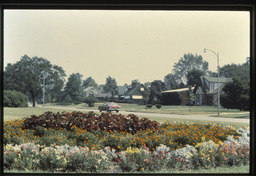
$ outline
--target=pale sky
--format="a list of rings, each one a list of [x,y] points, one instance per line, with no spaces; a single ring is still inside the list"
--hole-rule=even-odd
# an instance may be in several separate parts
[[[245,62],[250,53],[250,36],[249,32],[250,18],[250,13],[245,11],[169,11],[131,10],[125,11],[118,10],[114,11],[108,10],[4,10],[4,67],[9,63],[15,63],[25,54],[31,57],[36,56],[45,58],[52,63],[62,67],[68,76],[73,73],[79,73],[83,75],[83,80],[90,76],[99,84],[105,84],[106,77],[110,76],[115,78],[118,85],[130,84],[132,80],[137,79],[142,83],[157,80],[163,80],[164,76],[172,72],[173,66],[186,53],[190,53],[200,55],[209,63],[209,70],[213,71],[217,71],[217,60],[215,55],[210,52],[203,53],[204,47],[219,53],[220,59],[220,66],[233,63],[240,64]]]

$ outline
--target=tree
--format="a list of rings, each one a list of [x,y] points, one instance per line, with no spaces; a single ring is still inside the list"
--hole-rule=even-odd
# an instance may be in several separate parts
[[[84,99],[84,95],[82,83],[82,75],[78,73],[74,73],[69,76],[68,81],[64,89],[64,92],[65,96],[69,95],[73,103],[77,104],[82,103]]]
[[[226,83],[223,89],[223,91],[226,93],[221,95],[220,100],[221,105],[225,108],[230,109],[249,110],[250,108],[250,86],[249,81],[244,79],[238,78],[233,78],[233,82]]]
[[[150,88],[150,83],[146,82],[148,83],[144,83],[143,88],[142,94],[143,100],[145,103],[147,105],[151,91]]]
[[[4,71],[4,90],[15,90],[23,93],[29,96],[33,103],[33,107],[35,107],[35,101],[39,94],[42,92],[44,85],[47,92],[48,91],[56,92],[61,91],[64,84],[66,74],[62,68],[56,65],[52,65],[49,61],[43,58],[34,57],[30,58],[30,57],[24,54],[19,61],[13,64],[9,63],[6,67]],[[44,83],[45,79],[45,84]]]
[[[191,111],[191,105],[193,105],[195,100],[195,96],[192,90],[192,88],[193,87],[189,86],[189,91],[187,93],[187,98],[188,104],[190,107],[190,113]]]
[[[195,86],[197,87],[201,85],[201,79],[200,77],[204,75],[204,72],[200,70],[196,69],[191,69],[193,70],[188,71],[186,75],[187,83],[188,86]]]
[[[114,99],[114,95],[117,95],[118,93],[118,89],[117,84],[115,78],[113,78],[109,76],[108,77],[107,79],[106,77],[106,83],[103,88],[103,89],[107,94],[108,92],[111,93],[112,97],[112,102]]]
[[[166,89],[165,85],[162,81],[158,80],[156,80],[151,83],[150,92],[151,92],[150,94],[150,98],[149,98],[151,103],[154,103],[156,99],[157,103],[159,103],[161,96],[161,91],[167,90]]]
[[[83,87],[86,88],[91,86],[98,87],[98,85],[92,77],[89,77],[83,81]]]
[[[169,74],[167,74],[164,78],[164,82],[167,89],[175,89],[179,88],[179,86],[177,82],[176,81],[175,75],[171,73]]]
[[[250,80],[250,68],[248,63],[246,63],[242,65],[238,64],[239,65],[235,64],[231,64],[225,65],[224,66],[220,68],[220,76],[222,77],[231,78],[229,77],[234,77],[242,79]]]
[[[4,90],[4,100],[3,98],[4,107],[27,107],[28,105],[28,99],[26,95],[22,93],[15,91],[8,90]]]
[[[89,107],[94,107],[94,103],[98,101],[97,100],[93,93],[91,94],[85,98],[85,103],[87,103]]]
[[[175,76],[175,80],[176,80],[178,84],[183,83],[185,84],[187,81],[186,75],[188,71],[192,71],[190,70],[195,69],[201,70],[205,75],[208,69],[208,62],[203,60],[202,56],[200,55],[194,55],[190,53],[187,54],[183,54],[185,55],[183,57],[179,59],[178,63],[175,63],[174,65],[173,72]]]

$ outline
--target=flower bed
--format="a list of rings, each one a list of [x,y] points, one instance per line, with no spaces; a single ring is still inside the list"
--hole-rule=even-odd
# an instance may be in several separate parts
[[[38,125],[30,129],[23,128],[26,120],[16,121],[8,121],[4,123],[4,170],[10,170],[15,169],[32,171],[39,170],[66,172],[70,171],[83,172],[140,172],[155,171],[175,169],[196,169],[202,167],[206,168],[229,165],[230,166],[235,165],[248,164],[249,160],[249,131],[244,129],[237,130],[230,127],[225,127],[218,124],[201,124],[197,123],[193,124],[179,123],[172,124],[168,123],[158,124],[156,128],[145,128],[145,126],[139,130],[133,132],[121,130],[96,130],[88,131],[83,128],[79,128],[75,125],[70,126],[69,130],[59,126],[55,128],[48,128]],[[144,117],[145,124],[155,124]],[[144,123],[135,116],[131,115],[140,124]],[[37,123],[43,116],[34,119]],[[106,113],[110,118],[112,118],[112,114]],[[130,116],[122,117],[129,119]],[[96,123],[91,120],[90,123]],[[131,120],[128,124],[132,124]]]

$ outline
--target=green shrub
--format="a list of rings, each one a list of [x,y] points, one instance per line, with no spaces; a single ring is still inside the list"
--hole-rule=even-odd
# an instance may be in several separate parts
[[[28,99],[26,95],[20,92],[8,90],[4,90],[4,107],[27,107],[28,105]]]
[[[157,109],[160,109],[161,107],[161,105],[160,104],[156,104]]]

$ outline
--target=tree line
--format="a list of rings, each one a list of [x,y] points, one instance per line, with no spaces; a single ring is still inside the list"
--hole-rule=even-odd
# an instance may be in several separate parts
[[[24,54],[19,61],[13,64],[8,64],[4,71],[4,91],[15,91],[27,95],[28,100],[35,106],[36,102],[42,103],[43,94],[45,91],[45,98],[46,102],[71,103],[78,104],[84,102],[96,101],[94,96],[85,96],[84,89],[91,86],[99,88],[100,86],[91,76],[83,80],[81,73],[74,73],[69,76],[67,82],[65,83],[66,74],[62,67],[50,63],[47,59],[40,57],[30,57]],[[150,103],[150,104],[155,103],[168,104],[168,102],[176,100],[168,99],[168,96],[162,96],[161,91],[181,88],[193,86],[201,86],[200,76],[206,75],[216,77],[217,73],[208,70],[208,62],[204,60],[200,55],[188,53],[179,59],[177,63],[175,63],[171,72],[164,77],[163,80],[155,80],[152,82],[143,83],[144,91],[142,91],[143,100],[145,104]],[[221,97],[222,107],[241,109],[241,107],[249,108],[249,92],[250,77],[249,73],[250,61],[248,58],[244,64],[228,64],[220,68],[220,77],[232,77],[234,81],[228,84],[222,89],[227,93]],[[117,82],[114,77],[107,76],[105,85],[102,87],[104,92],[110,93],[113,97],[118,94]],[[7,101],[7,96],[4,97]]]

